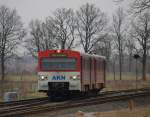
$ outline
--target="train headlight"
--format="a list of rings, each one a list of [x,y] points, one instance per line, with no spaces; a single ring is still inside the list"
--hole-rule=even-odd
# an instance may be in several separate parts
[[[39,75],[39,80],[47,80],[48,79],[47,76],[45,76],[41,75],[40,77]]]
[[[71,76],[70,79],[77,80],[81,79],[80,78],[80,75],[74,75],[76,76]]]
[[[46,78],[43,76],[41,76],[41,80],[44,80]]]
[[[72,79],[75,80],[77,79],[77,76],[73,76]]]

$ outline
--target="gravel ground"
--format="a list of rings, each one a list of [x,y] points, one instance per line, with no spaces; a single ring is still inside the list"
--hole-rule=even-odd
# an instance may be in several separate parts
[[[74,108],[63,110],[52,112],[45,112],[32,115],[24,116],[25,117],[74,117],[75,113],[79,111],[86,112],[99,112],[110,111],[123,109],[128,108],[129,100],[125,101],[122,101],[110,102],[102,104],[96,105],[87,106],[83,107]],[[145,96],[147,97],[135,98],[134,99],[134,103],[136,107],[142,107],[150,105],[150,96]]]

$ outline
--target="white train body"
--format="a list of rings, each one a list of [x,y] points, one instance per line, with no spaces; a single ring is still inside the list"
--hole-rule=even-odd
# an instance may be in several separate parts
[[[77,90],[81,91],[81,87],[80,76],[80,72],[38,72],[38,76],[41,77],[48,77],[44,80],[38,80],[38,89],[41,91],[45,91],[45,92],[49,90],[49,84],[47,84],[52,82],[58,83],[63,83],[61,82],[68,83],[69,85],[68,91],[69,90]],[[75,78],[78,77],[77,79]]]

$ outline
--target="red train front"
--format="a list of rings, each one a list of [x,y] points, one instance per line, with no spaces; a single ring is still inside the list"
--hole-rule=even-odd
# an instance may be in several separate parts
[[[46,92],[50,98],[63,97],[67,97],[75,95],[73,94],[78,94],[83,92],[86,93],[90,91],[97,92],[101,90],[104,86],[105,82],[105,58],[100,56],[85,54],[81,54],[81,53],[77,51],[67,50],[46,50],[48,51],[43,51],[38,53],[38,77],[39,75],[38,84],[38,90],[42,92]]]

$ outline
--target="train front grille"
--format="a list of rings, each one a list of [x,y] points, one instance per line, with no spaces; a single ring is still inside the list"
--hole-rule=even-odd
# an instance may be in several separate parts
[[[64,90],[69,90],[69,82],[49,82],[48,84],[49,90],[61,90],[59,91]]]

